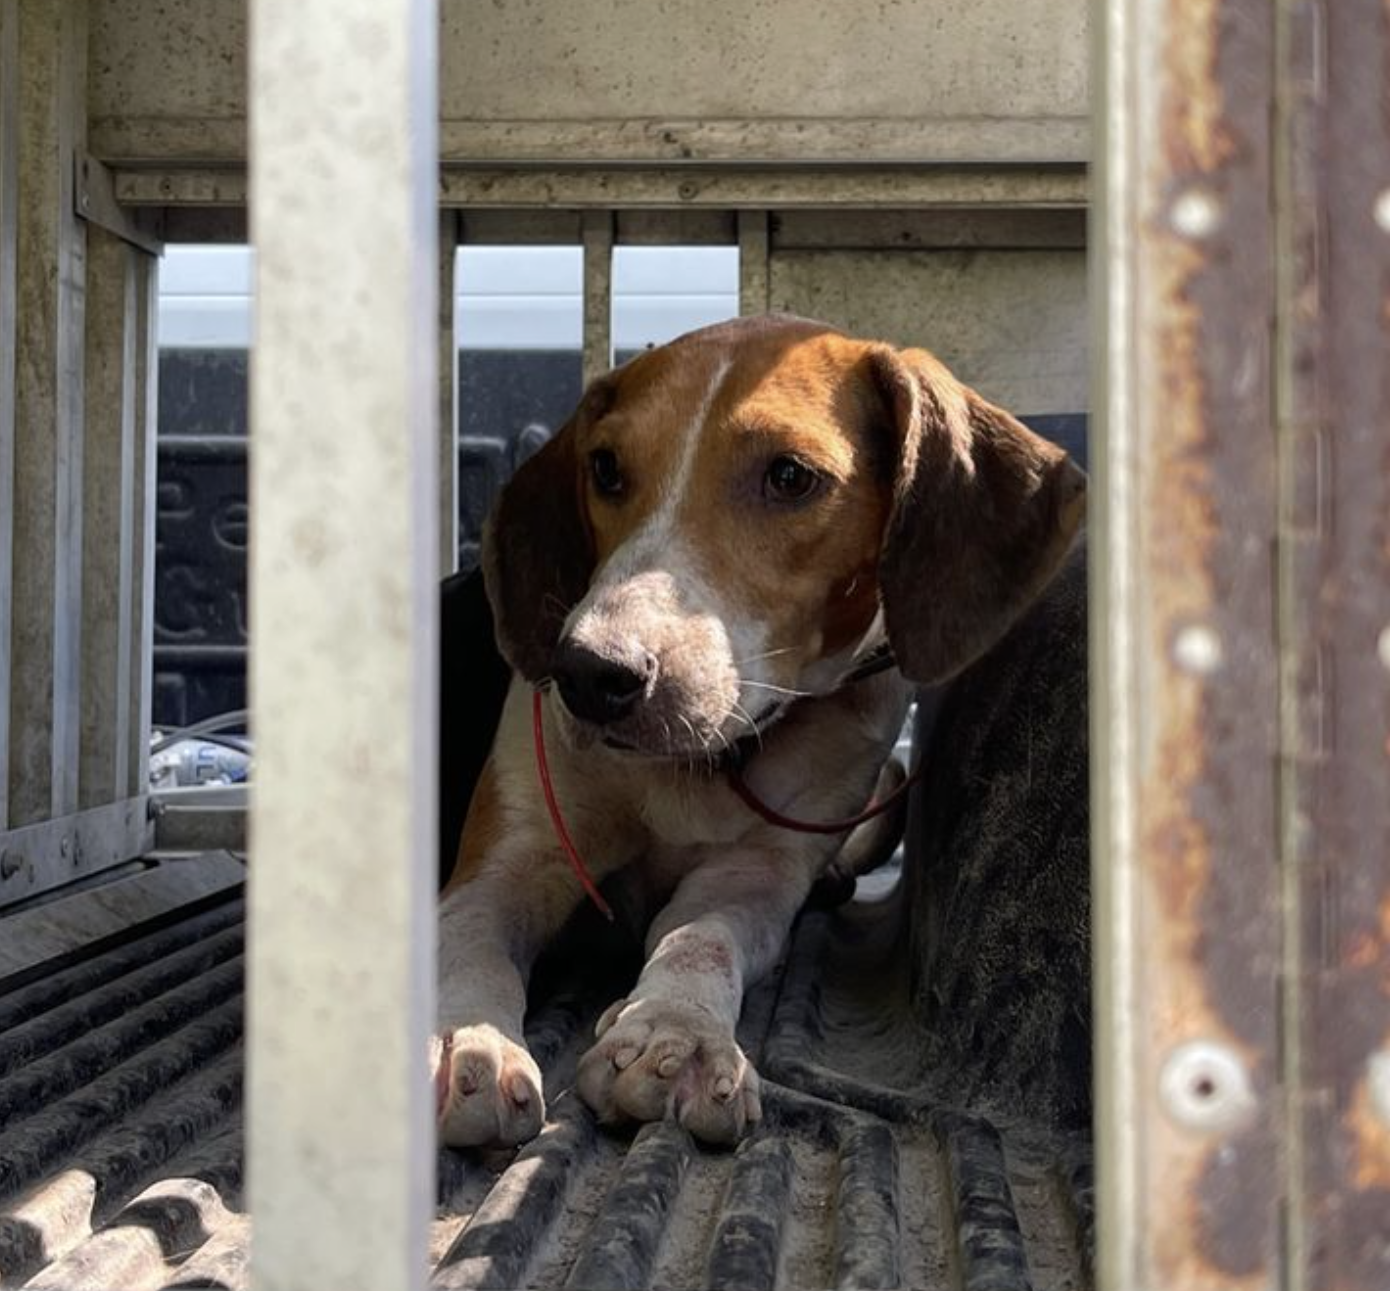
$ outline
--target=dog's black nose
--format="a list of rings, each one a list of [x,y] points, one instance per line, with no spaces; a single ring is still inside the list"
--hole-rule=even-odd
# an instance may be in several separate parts
[[[564,641],[558,647],[552,660],[551,673],[566,706],[577,718],[599,725],[614,722],[630,713],[644,693],[657,670],[657,660],[650,652],[637,648],[630,658],[616,658],[572,641]]]

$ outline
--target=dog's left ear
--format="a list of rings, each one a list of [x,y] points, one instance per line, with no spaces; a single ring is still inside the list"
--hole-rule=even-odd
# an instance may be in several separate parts
[[[879,571],[888,636],[902,673],[924,685],[944,681],[966,667],[999,640],[1045,587],[1068,551],[1085,515],[1086,476],[1065,453],[956,380],[936,358],[922,350],[897,351],[883,345],[870,352],[870,368],[890,411],[899,456],[893,506],[885,533]]]
[[[488,597],[493,609],[499,653],[528,681],[536,683],[548,674],[552,656],[570,608],[584,596],[594,568],[592,540],[583,515],[575,440],[579,424],[602,417],[614,401],[614,382],[607,375],[592,383],[571,418],[557,434],[519,468],[498,497],[482,533],[482,567]]]

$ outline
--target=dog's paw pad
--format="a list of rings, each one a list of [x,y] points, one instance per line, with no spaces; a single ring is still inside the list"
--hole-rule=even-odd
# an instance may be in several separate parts
[[[758,1076],[725,1026],[694,1005],[653,1000],[629,1002],[602,1032],[600,1040],[580,1059],[577,1084],[580,1094],[604,1122],[676,1120],[698,1138],[713,1143],[735,1143],[761,1115]]]
[[[435,1080],[440,1141],[452,1147],[489,1146],[515,1146],[536,1136],[545,1118],[540,1070],[527,1051],[490,1026],[482,1025],[456,1029],[437,1045]]]

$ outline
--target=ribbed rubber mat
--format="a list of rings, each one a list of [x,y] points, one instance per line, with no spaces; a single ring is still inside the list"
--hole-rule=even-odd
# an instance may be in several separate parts
[[[1092,1206],[1088,1146],[1014,1121],[949,1109],[949,1077],[924,1065],[891,932],[899,916],[891,902],[850,915],[807,915],[782,973],[752,993],[741,1026],[741,1040],[765,1076],[764,1121],[736,1150],[709,1150],[669,1123],[622,1134],[602,1130],[566,1086],[614,983],[557,971],[561,983],[528,1018],[528,1039],[545,1071],[551,1122],[499,1173],[495,1158],[447,1151],[439,1155],[439,1212],[431,1237],[439,1288],[940,1288],[952,1291],[1082,1291],[1091,1284]],[[0,987],[0,1286],[69,1291],[246,1285],[249,1230],[241,1193],[241,902],[232,897],[64,961],[53,973]]]

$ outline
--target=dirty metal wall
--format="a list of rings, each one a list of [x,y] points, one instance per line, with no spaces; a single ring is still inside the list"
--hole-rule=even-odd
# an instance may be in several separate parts
[[[1390,1101],[1385,1095],[1390,996],[1390,402],[1386,363],[1390,157],[1384,92],[1390,17],[1379,0],[1270,4],[1262,0],[1121,0],[1105,7],[1098,273],[1101,431],[1093,626],[1099,1068],[1100,1279],[1106,1288],[1384,1288],[1390,1275]]]
[[[1301,914],[1289,924],[1288,967],[1304,1005],[1288,1027],[1291,1136],[1301,1131],[1305,1149],[1290,1187],[1303,1204],[1292,1257],[1310,1287],[1363,1291],[1390,1285],[1390,98],[1390,7],[1377,0],[1326,0],[1286,5],[1279,37],[1282,121],[1287,157],[1281,178],[1281,452],[1284,468],[1282,590],[1285,596],[1285,888]]]
[[[144,851],[152,836],[145,800],[151,588],[152,390],[154,260],[149,243],[105,225],[101,202],[84,177],[89,30],[85,3],[0,0],[0,502],[0,907],[42,892]]]
[[[1078,413],[1088,408],[1086,258],[1080,249],[914,250],[894,249],[791,248],[779,236],[769,260],[769,307],[832,322],[850,332],[933,349],[959,377],[995,402],[1022,415]],[[1017,216],[1013,222],[1019,242],[1026,238],[1029,220]]]
[[[587,0],[559,5],[533,0],[512,4],[447,0],[440,6],[441,153],[449,161],[765,160],[790,157],[855,161],[1082,162],[1087,152],[1086,0],[924,0],[843,5],[817,0],[775,0],[751,8],[741,0],[655,6],[640,0]],[[245,158],[245,0],[173,0],[153,7],[138,0],[93,0],[93,34],[103,52],[92,68],[92,150],[111,160],[235,162]]]

